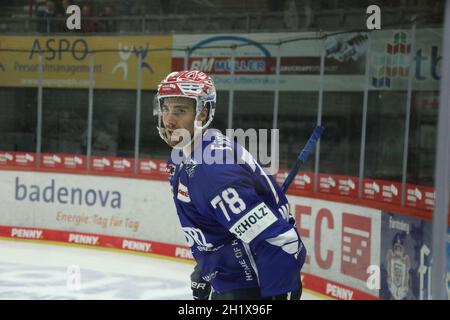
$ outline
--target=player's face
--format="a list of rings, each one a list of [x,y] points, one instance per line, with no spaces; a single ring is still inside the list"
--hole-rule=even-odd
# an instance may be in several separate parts
[[[195,101],[192,99],[180,97],[175,97],[171,98],[165,98],[163,103],[161,107],[162,115],[162,119],[170,146],[174,147],[183,139],[179,132],[174,132],[175,130],[180,129],[184,129],[188,131],[192,138],[194,131],[195,109]]]

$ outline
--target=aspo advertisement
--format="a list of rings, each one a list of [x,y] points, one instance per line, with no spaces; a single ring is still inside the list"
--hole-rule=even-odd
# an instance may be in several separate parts
[[[409,300],[413,299],[422,300],[429,300],[431,293],[431,269],[432,223],[428,221],[416,219],[389,213],[383,213],[382,220],[381,261],[381,283],[380,298],[390,300]]]
[[[324,293],[340,299],[355,299],[355,291],[359,291],[378,298],[379,291],[367,285],[370,274],[367,269],[371,266],[379,266],[379,260],[381,214],[380,210],[357,206],[307,198],[289,197],[292,212],[295,212],[296,224],[307,249],[308,253],[303,272],[334,282],[333,286],[330,282],[325,284]],[[335,284],[345,285],[348,289],[337,290]]]
[[[0,41],[0,86],[29,87],[37,87],[39,77],[39,54],[42,53],[42,82],[44,87],[79,88],[86,88],[89,84],[89,78],[91,58],[90,52],[99,51],[94,54],[92,69],[95,88],[120,89],[137,89],[138,59],[141,55],[142,83],[142,89],[155,89],[160,80],[170,72],[171,56],[170,51],[156,50],[163,48],[170,48],[172,44],[172,37],[166,36],[81,37],[71,36],[37,37],[29,36],[1,36]]]
[[[0,171],[0,226],[7,226],[37,228],[122,237],[127,238],[149,240],[173,244],[186,245],[185,238],[181,231],[168,182],[154,181],[150,180],[63,174],[41,173],[13,171]]]
[[[288,38],[284,33],[231,35],[225,34],[191,35],[175,35],[173,39],[174,47],[187,49],[187,55],[182,51],[174,51],[172,59],[172,70],[183,70],[186,56],[188,69],[197,69],[212,74],[219,90],[227,90],[232,87],[236,90],[266,90],[273,91],[275,87],[277,56],[280,56],[280,68],[279,89],[287,91],[315,91],[319,89],[321,57],[324,53],[324,74],[323,89],[327,91],[362,91],[367,85],[370,90],[406,90],[410,71],[409,64],[410,56],[413,60],[411,71],[413,78],[413,90],[438,90],[441,73],[442,47],[442,31],[437,29],[421,29],[417,31],[414,40],[411,30],[397,30],[393,29],[367,33],[346,33],[331,35],[322,39],[325,34],[313,33],[291,33]],[[230,46],[235,46],[234,55],[235,59],[234,86],[230,78],[233,51]],[[369,60],[369,70],[366,76],[366,56]],[[279,41],[288,41],[279,46]]]

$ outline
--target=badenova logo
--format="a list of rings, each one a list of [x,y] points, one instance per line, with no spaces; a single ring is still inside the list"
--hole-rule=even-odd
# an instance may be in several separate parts
[[[56,179],[51,179],[50,182],[44,185],[36,184],[27,185],[26,183],[21,183],[20,178],[16,176],[15,181],[15,191],[14,196],[16,201],[22,201],[51,203],[77,205],[97,206],[99,205],[104,208],[107,207],[114,209],[120,209],[121,207],[122,197],[120,192],[107,190],[95,189],[85,189],[78,187],[71,187],[62,185],[56,182]]]

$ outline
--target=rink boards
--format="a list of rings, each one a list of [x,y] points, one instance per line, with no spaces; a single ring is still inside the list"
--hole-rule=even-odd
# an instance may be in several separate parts
[[[116,249],[145,254],[154,254],[183,259],[193,259],[185,242],[172,200],[172,195],[167,181],[56,173],[0,170],[0,237],[55,242],[84,246]],[[290,195],[291,212],[295,215],[298,229],[309,253],[302,274],[305,287],[327,296],[339,299],[427,299],[430,287],[431,233],[431,221],[405,216],[375,208],[321,199]]]

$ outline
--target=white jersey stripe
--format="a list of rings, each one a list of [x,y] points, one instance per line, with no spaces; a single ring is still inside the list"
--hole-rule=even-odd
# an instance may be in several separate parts
[[[244,243],[245,242],[241,241],[243,245],[245,251],[249,259],[251,265],[254,270],[255,273],[257,278],[258,284],[259,286],[260,284],[259,275],[255,260],[254,259],[253,254],[252,256],[251,250],[248,244]]]
[[[261,172],[262,176],[263,175],[267,182],[270,187],[276,201],[277,204],[279,201],[279,197],[271,181],[260,165],[256,161],[256,164]]]

